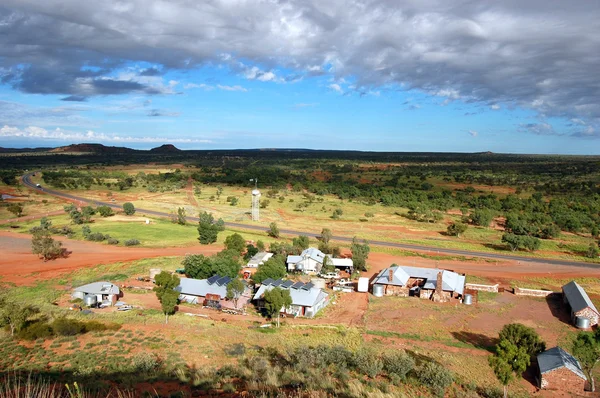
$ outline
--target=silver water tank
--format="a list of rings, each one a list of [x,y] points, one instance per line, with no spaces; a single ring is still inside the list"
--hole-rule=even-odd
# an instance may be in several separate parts
[[[97,297],[94,295],[86,295],[84,298],[84,304],[89,307],[96,305],[97,301]]]
[[[463,304],[468,305],[472,305],[472,295],[470,294],[466,294],[464,295]]]
[[[376,297],[383,297],[384,295],[384,285],[378,284],[374,284],[373,287],[373,295]]]
[[[580,329],[589,329],[590,327],[590,321],[588,318],[580,316],[577,316],[576,319],[576,327]]]

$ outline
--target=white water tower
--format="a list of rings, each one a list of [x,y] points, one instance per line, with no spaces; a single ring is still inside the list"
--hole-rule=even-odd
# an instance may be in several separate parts
[[[252,221],[259,221],[259,212],[260,198],[261,194],[259,190],[257,188],[257,184],[258,180],[259,179],[256,178],[249,180],[255,182],[255,188],[252,192],[252,209],[251,211]]]

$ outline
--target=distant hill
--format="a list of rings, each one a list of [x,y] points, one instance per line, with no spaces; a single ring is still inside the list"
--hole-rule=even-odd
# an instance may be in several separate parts
[[[124,147],[104,146],[103,144],[88,143],[84,143],[80,144],[74,144],[66,146],[54,148],[48,152],[55,153],[88,153],[111,154],[122,154],[133,153],[137,152],[136,150]]]
[[[176,153],[181,152],[181,150],[171,144],[166,144],[159,147],[152,148],[149,152],[156,153]]]

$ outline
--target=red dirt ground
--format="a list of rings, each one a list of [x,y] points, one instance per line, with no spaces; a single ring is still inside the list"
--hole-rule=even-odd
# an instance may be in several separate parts
[[[96,265],[138,260],[147,258],[169,256],[183,256],[188,253],[212,255],[223,249],[222,245],[179,247],[175,248],[144,248],[118,247],[95,243],[59,238],[55,238],[63,242],[63,246],[72,252],[69,257],[45,262],[31,253],[31,236],[27,234],[19,234],[8,231],[0,231],[0,275],[3,281],[12,282],[21,285],[29,285],[40,279],[49,279],[72,270]]]

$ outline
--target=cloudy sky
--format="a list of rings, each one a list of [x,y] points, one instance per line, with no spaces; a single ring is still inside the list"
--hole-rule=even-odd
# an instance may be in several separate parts
[[[168,142],[182,148],[287,148],[433,151],[600,154],[600,0],[461,1],[457,0],[267,0],[161,1],[149,0],[79,1],[71,0],[1,0],[0,5],[0,147],[51,146],[91,141],[146,149]]]

